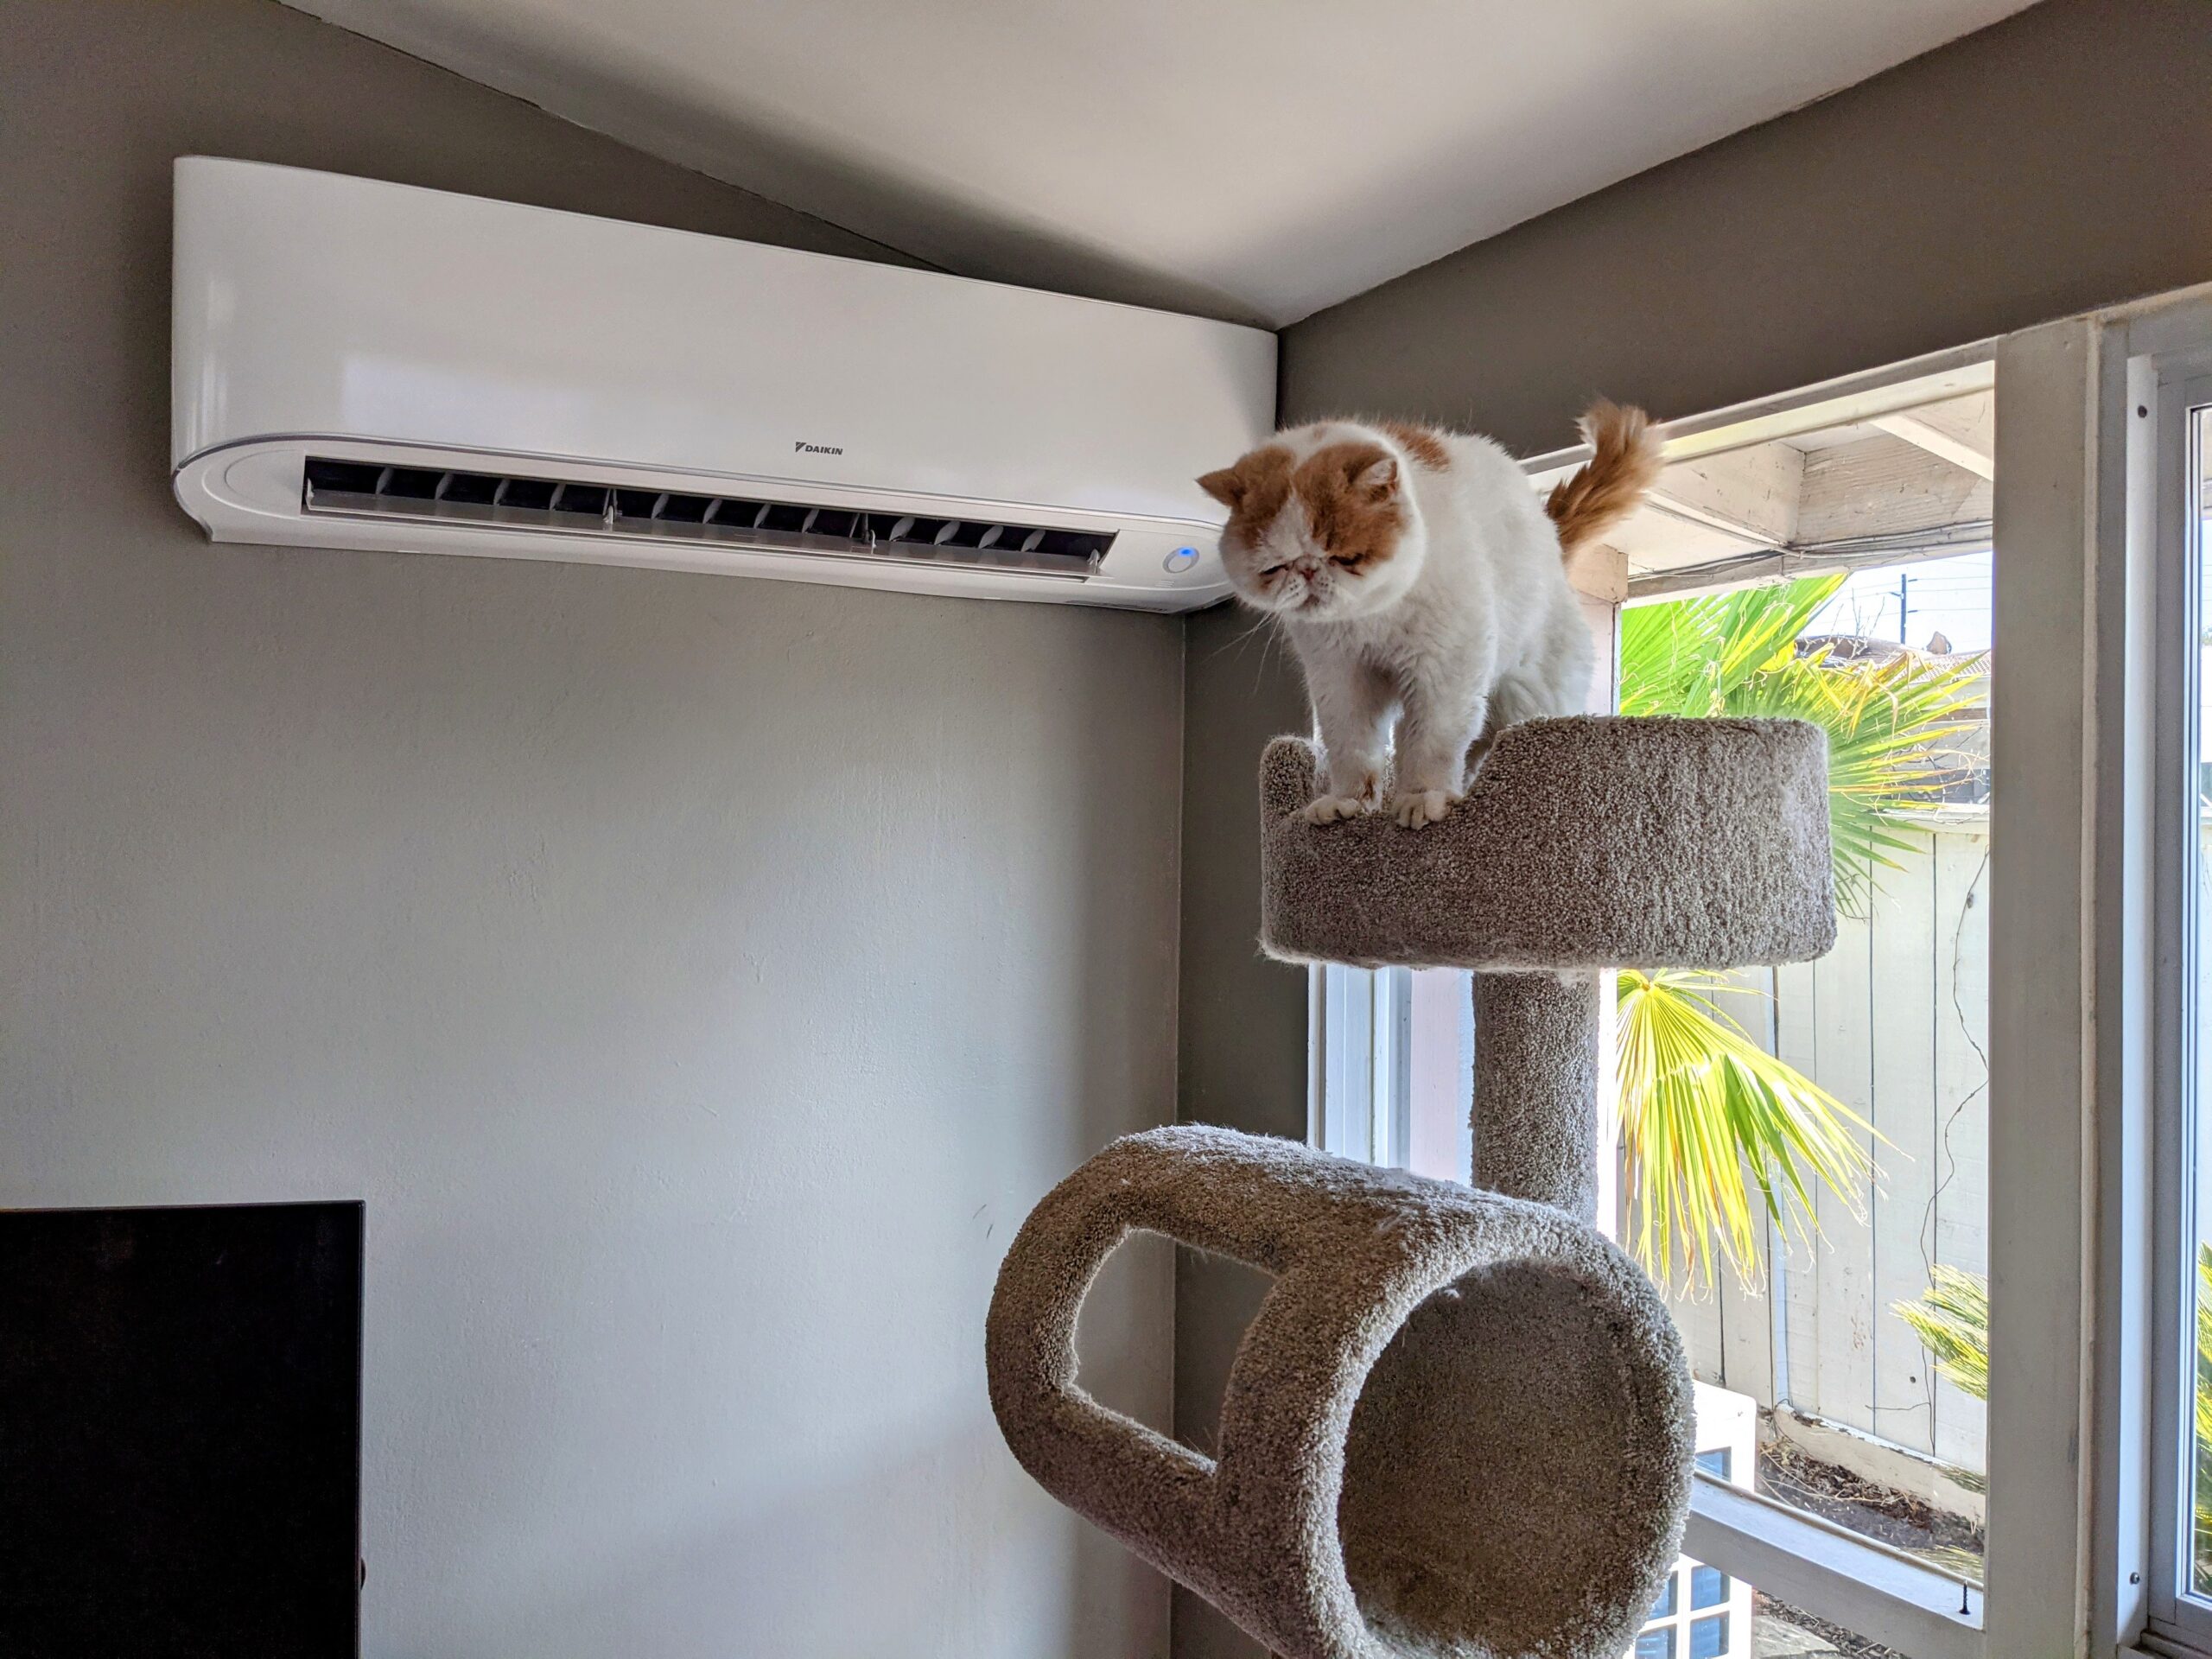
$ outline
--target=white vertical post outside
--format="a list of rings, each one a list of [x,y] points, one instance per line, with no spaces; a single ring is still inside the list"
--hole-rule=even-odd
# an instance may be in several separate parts
[[[1327,1056],[1330,1045],[1325,972],[1319,964],[1308,967],[1306,1036],[1307,1045],[1307,1144],[1318,1149],[1327,1150],[1326,1126],[1327,1092],[1326,1081]]]
[[[1364,973],[1369,1034],[1368,1070],[1365,1084],[1368,1154],[1370,1161],[1388,1166],[1395,1162],[1396,1149],[1390,1143],[1391,1114],[1389,1108],[1392,1084],[1395,1073],[1395,1025],[1387,970],[1371,970]]]

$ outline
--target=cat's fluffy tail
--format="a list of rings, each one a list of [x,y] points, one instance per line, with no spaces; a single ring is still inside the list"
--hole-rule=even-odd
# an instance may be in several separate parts
[[[1658,480],[1662,467],[1661,443],[1643,409],[1619,406],[1600,397],[1579,423],[1584,436],[1595,451],[1590,461],[1552,489],[1545,510],[1558,529],[1563,556],[1569,556],[1597,539],[1631,513]]]

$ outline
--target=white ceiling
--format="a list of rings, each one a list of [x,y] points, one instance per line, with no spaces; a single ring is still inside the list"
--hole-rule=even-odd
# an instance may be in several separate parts
[[[2018,10],[2024,0],[291,0],[307,10],[543,105],[550,111],[962,273],[1281,325],[1677,155],[1824,95]]]

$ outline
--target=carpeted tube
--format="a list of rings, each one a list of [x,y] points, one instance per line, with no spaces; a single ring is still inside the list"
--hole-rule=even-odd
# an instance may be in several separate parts
[[[1283,1659],[1616,1659],[1634,1637],[1678,1551],[1694,1446],[1692,1389],[1674,1325],[1649,1282],[1612,1244],[1552,1208],[1325,1155],[1287,1141],[1188,1125],[1124,1137],[1079,1168],[1033,1209],[1002,1263],[987,1325],[987,1368],[994,1412],[1017,1459],[1047,1490],[1222,1611]],[[1217,1462],[1102,1407],[1079,1387],[1073,1336],[1081,1300],[1112,1248],[1139,1229],[1239,1258],[1276,1277],[1239,1348],[1224,1395]]]

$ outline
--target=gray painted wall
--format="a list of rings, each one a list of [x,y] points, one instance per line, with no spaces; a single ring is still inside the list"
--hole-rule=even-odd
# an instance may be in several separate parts
[[[1673,416],[1695,413],[1988,336],[2108,301],[2212,279],[2212,9],[2204,0],[2047,0],[2021,15],[1827,99],[1569,206],[1294,325],[1282,335],[1282,417],[1292,423],[1346,410],[1462,423],[1533,454],[1572,442],[1571,421],[1594,390]],[[1224,609],[1192,619],[1187,662],[1181,1107],[1185,1117],[1278,1133],[1303,1133],[1305,979],[1248,948],[1257,927],[1254,770],[1264,735],[1306,724],[1294,668],[1280,651],[1230,643],[1249,622]],[[1249,1282],[1216,1265],[1186,1262],[1178,1276],[1178,1430],[1203,1445],[1233,1344],[1250,1313]],[[1177,1598],[1176,1659],[1259,1659],[1260,1651],[1203,1605]]]
[[[15,0],[0,78],[0,1203],[43,1205],[363,1195],[368,1207],[365,1651],[372,1656],[1118,1659],[1166,1651],[1165,1586],[1022,1476],[988,1420],[979,1350],[985,1296],[1012,1227],[1047,1185],[1111,1135],[1173,1116],[1181,630],[1173,620],[586,567],[207,546],[172,503],[166,481],[168,162],[187,150],[290,162],[850,253],[866,245],[262,0]],[[1157,1422],[1168,1414],[1170,1264],[1161,1250],[1121,1264],[1085,1315],[1094,1388]]]
[[[1190,735],[1185,758],[1179,1103],[1181,1119],[1303,1141],[1306,1129],[1306,972],[1259,957],[1257,757],[1271,736],[1309,726],[1302,690],[1284,645],[1249,613],[1224,605],[1190,619],[1185,652],[1185,708]],[[1216,1448],[1220,1401],[1235,1348],[1268,1282],[1263,1274],[1223,1258],[1178,1251],[1174,1422],[1178,1438],[1211,1454]],[[1178,1586],[1173,1596],[1174,1652],[1182,1659],[1264,1659],[1264,1652],[1201,1600]]]
[[[1284,333],[1282,408],[1293,422],[1350,408],[1465,423],[1531,454],[1571,443],[1573,417],[1592,391],[1645,404],[1663,418],[1696,413],[1992,335],[2105,302],[2212,279],[2212,7],[2203,0],[2044,0],[2044,3],[1819,103],[1624,181],[1317,315]]]

